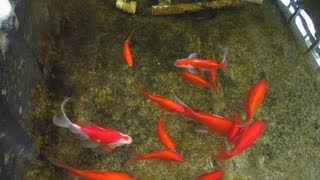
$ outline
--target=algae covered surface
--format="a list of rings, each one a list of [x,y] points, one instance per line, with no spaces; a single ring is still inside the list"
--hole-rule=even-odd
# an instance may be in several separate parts
[[[224,179],[316,179],[320,174],[320,133],[319,110],[320,96],[316,82],[304,56],[298,49],[289,28],[275,4],[266,2],[260,6],[247,4],[245,8],[218,11],[214,17],[197,22],[192,16],[154,17],[146,15],[128,15],[114,8],[114,4],[108,1],[97,0],[81,1],[66,1],[63,5],[53,1],[50,8],[51,18],[50,30],[44,35],[37,55],[47,79],[34,89],[33,107],[30,111],[30,123],[28,131],[34,139],[36,151],[40,153],[40,157],[26,175],[26,179],[60,179],[69,177],[66,171],[52,165],[48,160],[57,160],[75,168],[89,170],[93,169],[100,170],[120,171],[139,179],[193,179],[205,172],[222,168],[225,172]],[[176,151],[184,157],[185,161],[180,163],[170,163],[152,160],[133,162],[128,160],[136,153],[146,153],[162,148],[157,139],[155,130],[158,117],[162,111],[157,104],[138,95],[138,91],[143,88],[151,93],[173,99],[175,94],[191,107],[201,112],[212,113],[231,118],[233,110],[239,112],[243,120],[245,115],[243,104],[246,91],[256,82],[264,78],[268,83],[268,89],[263,103],[254,114],[254,119],[263,119],[266,123],[265,130],[252,147],[229,160],[217,161],[211,159],[210,154],[217,153],[221,145],[231,148],[224,139],[213,133],[203,134],[194,131],[200,125],[176,114],[167,114],[163,117],[165,126],[177,147]],[[87,149],[82,147],[82,141],[69,131],[53,125],[52,118],[59,110],[59,106],[63,99],[69,96],[73,97],[66,107],[66,112],[71,121],[80,124],[93,124],[103,127],[110,127],[133,137],[133,144],[115,149],[112,153],[106,153],[99,149]],[[226,71],[218,71],[218,91],[192,85],[185,81],[179,74],[180,69],[174,67],[174,61],[197,51],[204,57],[210,56],[218,61],[222,59],[224,47],[229,49],[228,57],[229,65]],[[122,44],[130,32],[134,32],[130,47],[134,57],[134,66],[129,68],[122,59]]]

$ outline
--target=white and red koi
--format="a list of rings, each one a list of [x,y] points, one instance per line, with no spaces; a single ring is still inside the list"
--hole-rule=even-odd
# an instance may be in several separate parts
[[[102,145],[103,150],[104,150],[108,152],[112,151],[114,148],[127,144],[131,144],[133,139],[129,136],[117,131],[110,128],[102,128],[97,126],[91,125],[85,126],[87,125],[78,125],[74,123],[72,123],[66,115],[64,111],[64,107],[67,102],[70,98],[66,98],[62,103],[60,109],[61,107],[61,112],[59,116],[54,116],[53,121],[54,124],[61,127],[66,128],[67,128],[72,132],[78,135],[81,139],[86,140],[85,144],[84,142],[84,147],[90,148],[94,148],[98,146],[98,145]]]

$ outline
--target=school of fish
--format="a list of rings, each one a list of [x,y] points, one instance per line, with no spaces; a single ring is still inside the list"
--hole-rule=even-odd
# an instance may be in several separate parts
[[[215,114],[195,111],[176,96],[175,101],[159,95],[152,94],[141,88],[138,95],[149,99],[158,104],[161,110],[161,114],[158,118],[158,122],[156,128],[156,133],[159,141],[163,148],[151,151],[144,154],[135,154],[129,161],[133,162],[150,159],[155,159],[165,161],[184,162],[183,157],[179,154],[174,142],[166,131],[163,119],[164,111],[183,116],[196,122],[201,124],[202,128],[195,131],[200,132],[214,132],[226,138],[228,142],[234,145],[230,151],[223,147],[220,147],[218,155],[214,153],[210,156],[215,160],[225,160],[237,155],[252,145],[257,139],[263,131],[265,124],[263,120],[253,120],[254,113],[263,101],[268,86],[266,80],[258,80],[247,92],[243,106],[247,116],[242,124],[237,112],[233,112],[234,120]],[[133,142],[130,136],[110,128],[104,128],[93,125],[81,125],[72,123],[65,113],[64,108],[70,98],[66,98],[60,105],[60,111],[53,119],[53,123],[58,126],[68,129],[83,141],[83,147],[88,148],[92,148],[101,147],[101,150],[110,153],[116,148],[125,145],[129,145]],[[207,87],[217,91],[216,77],[218,69],[225,71],[228,65],[227,56],[227,50],[225,50],[222,62],[217,62],[208,57],[203,59],[198,53],[194,53],[185,58],[179,59],[175,61],[174,65],[179,68],[188,70],[179,72],[185,80],[197,85]],[[70,175],[77,176],[90,180],[131,180],[136,179],[121,172],[97,170],[82,170],[70,167],[62,163],[55,160],[49,160],[56,166],[68,170]],[[123,44],[123,59],[129,67],[133,66],[134,61],[129,44],[133,35],[131,32]],[[219,180],[224,176],[225,172],[220,169],[205,173],[196,178],[198,180]],[[210,82],[200,75],[198,71],[204,71],[209,72]]]

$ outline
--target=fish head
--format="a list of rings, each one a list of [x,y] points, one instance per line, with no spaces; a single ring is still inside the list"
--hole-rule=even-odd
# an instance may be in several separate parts
[[[118,142],[122,145],[129,144],[133,143],[132,142],[132,138],[128,135],[122,134],[121,132],[122,137],[120,138]]]

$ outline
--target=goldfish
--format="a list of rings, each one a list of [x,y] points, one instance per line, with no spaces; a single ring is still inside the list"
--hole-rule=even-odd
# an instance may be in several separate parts
[[[169,135],[167,133],[164,128],[162,117],[160,116],[158,120],[157,129],[157,133],[159,140],[161,143],[163,145],[168,149],[172,151],[176,150],[175,149],[175,146]]]
[[[147,154],[141,155],[135,155],[132,160],[138,160],[155,159],[161,160],[174,161],[179,162],[183,161],[183,158],[177,153],[170,150],[157,150],[159,151],[154,151]]]
[[[87,125],[79,125],[72,123],[66,115],[64,111],[64,107],[67,102],[70,98],[66,98],[62,103],[60,107],[61,111],[60,115],[56,116],[54,116],[53,121],[54,124],[60,127],[67,128],[72,132],[78,135],[81,139],[86,140],[83,146],[89,148],[94,148],[98,146],[98,145],[102,145],[103,150],[107,151],[108,152],[112,151],[114,148],[127,144],[131,144],[133,139],[129,136],[117,131],[110,128],[102,128],[97,126],[91,125],[85,126]]]
[[[205,113],[197,112],[192,109],[176,96],[175,97],[176,101],[185,108],[185,111],[183,115],[191,119],[200,123],[204,126],[206,130],[211,131],[213,130],[224,136],[228,134],[231,130],[234,124],[231,120],[228,119],[218,115],[214,114]]]
[[[131,40],[132,36],[132,33],[130,33],[128,37],[126,39],[123,45],[123,60],[130,66],[134,65],[133,64],[133,59],[132,54],[130,50],[129,44]]]
[[[57,166],[65,169],[69,171],[71,175],[76,176],[80,176],[85,179],[90,180],[135,180],[135,178],[133,178],[127,175],[120,172],[110,171],[89,170],[81,170],[73,168],[56,161],[51,161],[53,164]]]
[[[157,103],[164,109],[168,110],[168,111],[180,114],[185,112],[185,107],[175,102],[165,98],[161,96],[159,96],[153,95],[148,93],[142,89],[142,90],[139,91],[139,95],[144,97],[148,98]]]
[[[264,121],[262,120],[258,120],[254,122],[240,135],[236,141],[234,146],[231,152],[227,152],[225,148],[223,147],[220,148],[220,153],[217,155],[212,155],[212,158],[216,160],[223,160],[228,159],[238,154],[253,144],[262,132],[264,128]]]
[[[220,180],[224,175],[224,171],[222,170],[214,170],[216,171],[212,171],[204,174],[198,177],[196,180]]]
[[[230,132],[233,126],[233,122],[230,120],[221,116],[215,114],[211,114],[198,112],[193,111],[193,113],[189,113],[188,112],[187,117],[196,121],[200,123],[209,131],[214,131],[219,133],[220,135],[225,136]]]
[[[180,72],[180,73],[184,78],[184,79],[193,83],[194,84],[203,85],[203,86],[215,89],[217,87],[213,84],[211,84],[205,80],[200,76],[189,72]]]
[[[178,67],[183,68],[187,68],[189,72],[194,72],[195,69],[206,70],[208,70],[218,68],[224,70],[225,70],[228,64],[226,56],[227,56],[227,51],[225,51],[223,61],[219,63],[214,61],[213,60],[209,58],[205,59],[200,58],[199,55],[200,54],[195,53],[190,55],[186,58],[182,59],[177,59],[179,60],[175,61],[175,66]]]
[[[251,87],[251,88],[247,93],[246,98],[244,103],[244,107],[246,112],[246,115],[245,124],[249,122],[251,119],[254,113],[254,112],[257,108],[262,102],[264,98],[265,94],[267,90],[267,82],[264,80],[260,80]]]

